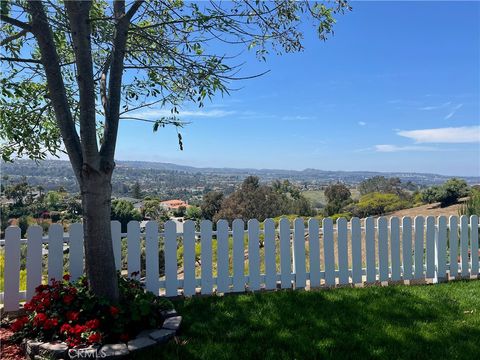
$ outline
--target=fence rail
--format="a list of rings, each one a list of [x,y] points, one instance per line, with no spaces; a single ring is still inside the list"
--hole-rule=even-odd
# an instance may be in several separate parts
[[[231,227],[226,220],[217,221],[215,231],[212,222],[206,220],[201,222],[198,230],[194,221],[185,221],[183,233],[178,233],[174,221],[166,222],[162,232],[155,221],[148,222],[143,233],[138,222],[134,220],[128,224],[126,233],[122,233],[120,222],[111,221],[115,263],[118,270],[131,274],[139,271],[147,289],[155,293],[168,296],[238,292],[282,288],[302,289],[328,286],[396,281],[430,280],[434,282],[457,278],[479,277],[479,221],[476,215],[469,218],[465,216],[438,217],[392,218],[340,219],[335,223],[330,219],[293,220],[281,219],[277,225],[271,218],[261,223],[254,219],[244,223],[241,219],[234,220]],[[29,226],[26,239],[22,239],[20,229],[16,227],[7,227],[0,251],[4,251],[4,291],[0,296],[6,311],[18,310],[19,302],[33,297],[35,287],[51,278],[59,278],[68,271],[74,280],[84,274],[83,224],[72,224],[66,234],[60,224],[52,224],[48,231],[48,236],[44,236],[40,226]],[[25,290],[20,289],[20,273],[26,278]]]

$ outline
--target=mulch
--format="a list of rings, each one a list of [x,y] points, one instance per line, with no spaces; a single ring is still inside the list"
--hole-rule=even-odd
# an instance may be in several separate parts
[[[0,356],[2,360],[22,360],[26,358],[23,351],[19,344],[12,343],[8,340],[13,333],[10,329],[2,327],[0,329]]]

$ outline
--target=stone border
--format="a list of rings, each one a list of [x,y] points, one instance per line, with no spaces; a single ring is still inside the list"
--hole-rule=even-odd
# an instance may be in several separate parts
[[[98,345],[93,345],[82,348],[75,348],[69,349],[65,343],[61,342],[53,342],[43,343],[33,340],[24,340],[23,345],[27,359],[32,360],[63,359],[104,359],[108,360],[126,357],[131,353],[143,349],[159,344],[165,343],[176,335],[181,325],[182,317],[174,310],[161,311],[165,319],[161,328],[142,331],[133,339],[126,343],[122,343]]]

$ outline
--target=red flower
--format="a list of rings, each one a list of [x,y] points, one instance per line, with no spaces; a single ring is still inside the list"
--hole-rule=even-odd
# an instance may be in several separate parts
[[[10,325],[11,330],[14,332],[20,331],[28,321],[28,317],[24,316],[17,319]]]
[[[79,312],[71,311],[67,311],[66,315],[67,320],[72,321],[77,321],[79,317]]]
[[[42,325],[47,319],[47,318],[46,314],[42,313],[37,313],[39,314],[35,315],[34,320],[33,319],[34,326]]]
[[[124,342],[128,342],[130,337],[129,336],[127,333],[124,333],[119,336],[120,341]]]
[[[101,335],[100,334],[95,332],[96,333],[92,333],[88,338],[88,342],[91,343],[100,343],[101,339]]]
[[[60,331],[62,334],[65,333],[71,333],[73,329],[70,324],[66,323],[61,326]]]
[[[48,289],[48,285],[42,285],[44,284],[37,286],[35,290],[38,293],[44,292],[43,291]]]
[[[34,304],[30,303],[32,302],[28,302],[24,304],[24,309],[27,311],[34,311],[35,307]]]
[[[73,333],[77,335],[80,335],[87,330],[87,327],[83,325],[76,324],[73,328]]]
[[[48,297],[44,297],[42,300],[43,306],[45,307],[49,307],[51,303],[50,298]]]
[[[42,327],[46,330],[52,329],[53,328],[57,326],[58,326],[58,319],[54,318],[50,319],[47,319]]]
[[[109,310],[111,315],[115,317],[116,316],[117,316],[120,310],[116,307],[114,306],[110,306],[110,309]]]
[[[70,305],[75,299],[75,297],[73,295],[69,294],[65,294],[63,298],[63,301],[66,305]]]
[[[70,281],[71,276],[69,274],[65,274],[63,277],[64,280],[68,282],[69,281]]]
[[[94,319],[87,321],[85,324],[86,327],[90,329],[97,329],[100,325],[100,321],[97,319]]]
[[[66,342],[69,347],[74,347],[80,344],[80,339],[77,339],[73,337],[68,337],[70,338],[67,338]]]

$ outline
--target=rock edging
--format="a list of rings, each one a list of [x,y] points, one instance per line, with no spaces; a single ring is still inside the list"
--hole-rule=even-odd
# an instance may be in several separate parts
[[[165,320],[161,328],[151,329],[142,331],[133,339],[126,343],[122,343],[98,345],[94,345],[82,348],[69,348],[64,342],[50,342],[44,343],[33,340],[25,340],[23,343],[27,359],[31,360],[62,359],[97,359],[112,360],[126,357],[133,352],[157,345],[165,343],[176,335],[180,327],[182,319],[175,310],[162,311]]]

